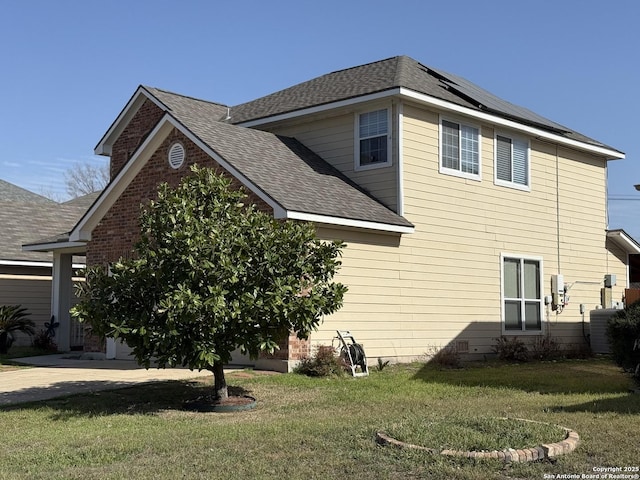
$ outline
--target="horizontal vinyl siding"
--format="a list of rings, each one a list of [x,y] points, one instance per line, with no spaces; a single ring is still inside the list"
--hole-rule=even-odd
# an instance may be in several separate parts
[[[350,330],[358,342],[363,343],[368,356],[372,351],[377,356],[396,356],[400,351],[415,350],[415,346],[409,346],[413,340],[411,335],[407,336],[400,332],[407,331],[397,326],[411,321],[411,314],[403,312],[403,303],[407,300],[403,292],[411,282],[400,278],[403,270],[400,263],[401,253],[397,243],[398,237],[346,230],[319,228],[318,235],[325,239],[343,239],[347,245],[343,252],[343,265],[336,279],[349,287],[343,308],[333,315],[326,317],[318,332],[312,335],[313,344],[330,345],[338,330]]]
[[[581,302],[590,310],[600,303],[601,280],[606,273],[617,273],[619,281],[613,292],[614,300],[619,300],[624,290],[626,271],[621,255],[609,254],[605,248],[606,204],[606,172],[604,160],[536,140],[530,140],[530,192],[494,185],[494,127],[481,124],[482,177],[480,182],[438,173],[438,114],[406,104],[404,108],[403,138],[404,216],[415,225],[415,233],[396,237],[354,231],[319,229],[322,238],[342,238],[348,243],[343,258],[344,265],[337,279],[350,287],[343,309],[326,319],[319,332],[312,337],[315,344],[330,344],[336,329],[350,330],[364,346],[368,356],[405,360],[423,357],[425,353],[459,340],[469,341],[469,353],[488,354],[501,333],[501,253],[543,258],[543,295],[549,295],[551,274],[562,273],[569,288],[569,303],[560,314],[546,309],[545,316],[550,334],[566,344],[579,345],[583,344]]]
[[[614,288],[613,301],[616,302],[623,301],[624,291],[628,286],[627,253],[607,239],[608,253],[607,264],[608,274],[616,274],[616,288]]]
[[[20,305],[26,308],[30,319],[36,323],[36,332],[44,328],[44,323],[49,321],[51,314],[51,281],[50,277],[31,277],[27,275],[0,275],[0,305]],[[14,345],[31,345],[31,339],[26,335],[18,332],[16,338]]]
[[[392,166],[388,167],[355,171],[355,155],[354,148],[355,142],[354,121],[354,113],[350,113],[305,123],[273,128],[272,132],[281,135],[295,138],[360,186],[369,192],[382,203],[394,211],[397,209],[397,159],[393,157]],[[397,147],[397,132],[393,126],[392,137]],[[388,105],[382,105],[371,109],[388,107]],[[398,148],[392,148],[395,153]]]

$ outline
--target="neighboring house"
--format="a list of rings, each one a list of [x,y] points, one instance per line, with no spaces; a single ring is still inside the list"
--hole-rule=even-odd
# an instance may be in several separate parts
[[[636,289],[640,289],[640,255],[634,254],[629,256],[629,267],[630,287]]]
[[[0,182],[0,305],[21,305],[26,308],[31,318],[36,324],[36,331],[43,329],[51,316],[52,277],[53,255],[47,252],[37,252],[23,251],[21,247],[23,243],[36,240],[44,235],[53,235],[61,231],[71,229],[97,196],[96,194],[61,204],[2,180]],[[76,327],[74,338],[70,346],[82,346],[82,330]],[[15,345],[29,345],[31,340],[28,336],[18,333]],[[76,259],[76,269],[83,266],[84,258]]]
[[[627,259],[629,253],[640,253],[640,246],[622,231],[607,233],[607,161],[625,158],[622,152],[499,98],[461,78],[423,65],[409,57],[401,56],[331,73],[233,108],[148,87],[140,86],[95,148],[97,154],[111,156],[111,184],[60,244],[41,242],[26,249],[86,249],[88,264],[104,263],[129,255],[138,233],[139,205],[155,195],[156,185],[163,180],[175,185],[194,163],[214,167],[247,189],[252,200],[278,218],[314,222],[320,238],[346,241],[339,280],[349,287],[342,310],[326,319],[308,344],[292,337],[269,361],[271,368],[286,369],[317,345],[331,343],[337,329],[350,331],[364,345],[368,356],[405,361],[421,357],[428,352],[451,344],[464,354],[490,354],[496,338],[505,335],[533,339],[547,334],[576,349],[584,342],[580,304],[589,310],[601,304],[622,301],[627,279]]]

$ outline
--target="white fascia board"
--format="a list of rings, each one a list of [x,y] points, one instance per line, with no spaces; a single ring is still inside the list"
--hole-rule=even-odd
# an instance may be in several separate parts
[[[427,95],[403,87],[399,89],[401,96],[415,100],[421,103],[437,107],[449,111],[461,114],[521,132],[531,136],[537,137],[592,153],[605,156],[611,159],[624,159],[625,155],[620,152],[606,148],[571,139],[546,131],[494,115],[472,109]]]
[[[79,254],[85,254],[86,244],[84,241],[67,241],[65,242],[55,242],[26,245],[22,245],[22,251],[49,252],[58,251]]]
[[[70,234],[70,241],[91,241],[91,232],[140,171],[149,159],[159,147],[173,128],[177,129],[211,157],[246,187],[273,208],[276,218],[282,217],[285,211],[282,207],[250,181],[171,115],[166,113],[135,153],[84,216]]]
[[[337,226],[342,226],[396,233],[414,233],[415,229],[414,227],[395,225],[376,222],[357,220],[331,216],[292,211],[286,211],[284,216],[279,216],[275,217],[294,220],[299,220]]]
[[[46,267],[50,268],[53,266],[53,262],[31,261],[18,261],[4,260],[0,260],[0,265],[11,266],[37,267]],[[83,263],[73,263],[71,268],[77,269],[84,268],[87,266]]]
[[[620,230],[613,231],[608,231],[606,236],[616,243],[622,248],[629,254],[640,254],[640,245],[631,237],[625,232]]]
[[[295,118],[307,115],[326,111],[347,106],[354,105],[393,96],[400,94],[400,88],[397,87],[392,89],[376,93],[348,99],[285,113],[277,115],[249,121],[245,122],[241,122],[236,125],[250,128],[256,126]]]
[[[0,265],[11,266],[39,267],[52,267],[53,263],[52,262],[32,261],[20,261],[4,260],[0,260]]]
[[[142,86],[139,86],[136,91],[107,131],[94,149],[95,155],[103,155],[110,156],[112,152],[112,143],[120,134],[133,117],[144,102],[145,99],[149,99],[165,112],[168,108],[159,101]]]

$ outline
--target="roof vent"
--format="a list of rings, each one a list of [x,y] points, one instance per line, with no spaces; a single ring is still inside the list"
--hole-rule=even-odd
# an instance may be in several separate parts
[[[176,141],[170,148],[168,154],[168,161],[170,166],[174,169],[178,169],[183,165],[185,158],[185,150],[182,144]]]

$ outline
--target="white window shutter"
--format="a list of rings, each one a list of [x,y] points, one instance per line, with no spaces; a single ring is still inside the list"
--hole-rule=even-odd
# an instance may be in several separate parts
[[[509,182],[512,182],[512,170],[511,147],[511,139],[497,135],[496,142],[496,171],[497,179]]]
[[[513,144],[513,182],[523,185],[528,185],[528,161],[527,157],[528,149],[528,143],[514,139]]]

